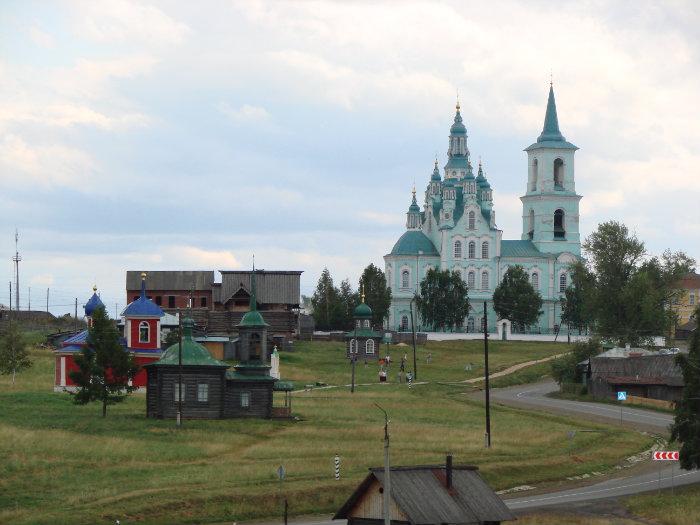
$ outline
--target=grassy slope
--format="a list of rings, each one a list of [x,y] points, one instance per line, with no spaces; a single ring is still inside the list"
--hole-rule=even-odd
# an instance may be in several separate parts
[[[276,515],[280,509],[277,496],[282,489],[290,498],[291,514],[335,511],[370,466],[382,464],[382,416],[372,404],[379,403],[391,413],[392,461],[395,465],[440,462],[445,451],[454,451],[459,462],[476,463],[496,489],[598,470],[650,445],[650,439],[629,431],[606,435],[604,443],[594,434],[582,437],[575,457],[568,456],[566,432],[574,423],[563,418],[498,407],[492,411],[494,448],[483,450],[483,408],[465,399],[462,386],[419,385],[410,390],[403,384],[376,385],[376,365],[357,366],[358,382],[375,383],[350,394],[346,388],[295,393],[294,408],[303,421],[187,421],[183,430],[175,431],[173,422],[144,419],[144,396],[134,396],[121,405],[110,408],[107,419],[100,418],[98,406],[74,407],[67,395],[51,393],[53,367],[50,351],[37,350],[34,368],[20,375],[14,389],[4,377],[0,383],[0,522],[70,524],[107,522],[119,518],[124,523],[186,523],[239,520]],[[282,374],[301,383],[320,380],[330,383],[344,383],[350,375],[338,343],[306,343],[296,353],[282,355]],[[480,374],[480,369],[464,373],[463,362],[480,362],[480,345],[461,342],[429,345],[434,362],[419,369],[421,380],[456,380]],[[495,369],[563,350],[564,346],[495,342],[492,355]],[[341,482],[333,481],[333,454],[343,457]],[[276,467],[283,463],[289,473],[282,488],[276,478]]]

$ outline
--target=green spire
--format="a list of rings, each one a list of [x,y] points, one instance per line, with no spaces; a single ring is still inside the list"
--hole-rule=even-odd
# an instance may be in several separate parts
[[[256,275],[253,261],[253,269],[251,279],[250,310],[244,314],[240,322],[237,326],[240,327],[265,327],[269,326],[264,320],[263,316],[257,311],[256,292]]]
[[[256,298],[256,279],[254,261],[254,257],[253,260],[251,282],[251,286],[250,307],[250,311],[257,311]]]
[[[565,138],[562,135],[559,128],[557,113],[555,99],[553,90],[553,86],[550,82],[550,87],[546,112],[542,134],[537,139],[538,142],[553,141],[565,142]]]

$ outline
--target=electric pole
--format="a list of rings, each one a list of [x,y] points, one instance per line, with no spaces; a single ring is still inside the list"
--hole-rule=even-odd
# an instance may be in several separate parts
[[[413,357],[413,379],[417,381],[417,368],[416,345],[416,332],[414,320],[413,306],[416,296],[414,293],[414,296],[409,303],[412,329],[412,335]]]
[[[485,384],[485,415],[486,421],[485,444],[486,448],[490,448],[491,444],[490,415],[490,402],[489,379],[488,345],[488,332],[487,309],[487,302],[484,300],[484,342]]]
[[[28,311],[31,310],[31,287],[28,287]]]
[[[22,259],[18,252],[18,232],[16,228],[15,237],[16,253],[12,259],[15,265],[15,301],[16,309],[18,312],[20,308],[19,291],[19,263]]]
[[[49,288],[47,288],[46,297],[46,311],[48,314],[49,310]]]
[[[78,319],[77,314],[78,300],[76,296],[75,300],[74,319],[74,331],[78,332],[77,331],[77,327]]]
[[[384,525],[391,525],[390,506],[391,497],[390,468],[389,443],[389,438],[388,427],[389,421],[387,412],[375,402],[375,406],[383,412],[385,417],[384,434],[384,480],[383,505]]]
[[[178,396],[176,425],[179,429],[181,427],[182,411],[182,397],[183,393],[182,382],[182,319],[181,310],[178,308]]]
[[[9,313],[11,317],[12,309],[12,283],[13,282],[9,281]]]

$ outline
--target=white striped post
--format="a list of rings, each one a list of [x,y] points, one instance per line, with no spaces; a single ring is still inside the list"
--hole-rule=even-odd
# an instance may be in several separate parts
[[[338,454],[336,454],[334,458],[335,472],[335,479],[337,482],[340,478],[340,458]]]
[[[410,371],[407,375],[407,379],[408,387],[410,390],[412,387],[413,374]]]

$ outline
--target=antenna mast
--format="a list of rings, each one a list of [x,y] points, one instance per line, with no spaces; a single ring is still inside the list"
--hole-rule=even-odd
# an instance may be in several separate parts
[[[16,310],[18,311],[20,310],[19,291],[19,263],[22,259],[18,252],[18,233],[17,228],[15,234],[15,239],[16,251],[15,255],[12,259],[15,265],[15,300]]]

